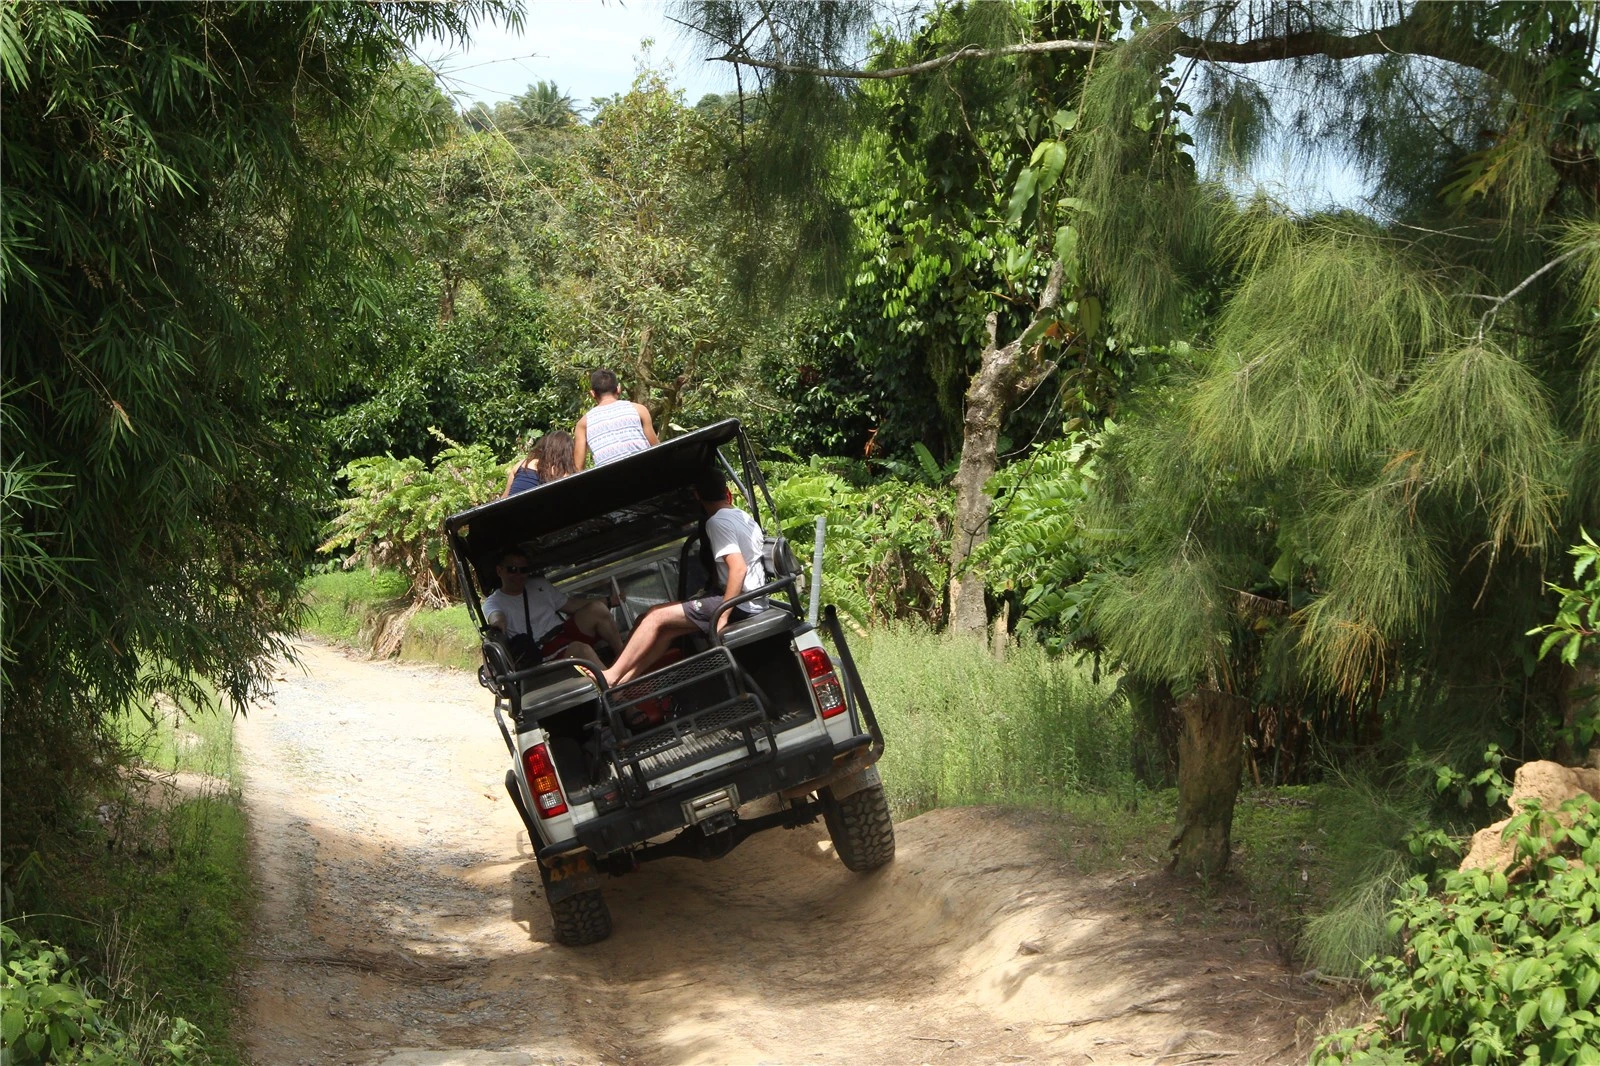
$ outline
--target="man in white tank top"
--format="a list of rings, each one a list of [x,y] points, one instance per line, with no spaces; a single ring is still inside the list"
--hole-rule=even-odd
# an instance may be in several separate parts
[[[644,405],[620,400],[617,376],[608,369],[599,369],[590,374],[590,393],[596,404],[576,424],[574,432],[574,466],[580,470],[584,467],[587,453],[592,453],[596,467],[636,453],[659,443],[652,422],[650,413]]]

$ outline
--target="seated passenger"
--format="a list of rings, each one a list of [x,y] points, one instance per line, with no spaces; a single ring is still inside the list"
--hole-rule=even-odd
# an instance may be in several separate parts
[[[611,370],[599,369],[590,374],[590,394],[596,404],[576,423],[574,433],[573,464],[576,469],[582,469],[586,460],[586,451],[593,454],[596,467],[642,451],[659,443],[652,422],[649,410],[643,405],[619,399],[618,379]]]
[[[539,437],[529,448],[525,457],[509,474],[503,498],[529,490],[569,475],[575,472],[572,465],[573,445],[572,437],[564,431],[556,430]]]
[[[539,452],[545,437],[531,439],[525,456],[508,474],[505,488],[502,494],[504,498],[538,487],[541,483],[539,472]]]
[[[597,637],[605,641],[614,652],[624,646],[606,601],[567,597],[543,577],[534,575],[526,555],[514,547],[503,553],[496,566],[501,587],[484,598],[483,611],[488,624],[504,633],[517,668],[525,668],[560,655],[583,659],[600,668],[603,664],[591,641]]]
[[[633,679],[659,660],[677,637],[691,633],[710,634],[714,616],[725,600],[767,584],[763,559],[764,535],[750,514],[732,505],[725,477],[713,467],[703,472],[694,484],[694,495],[708,514],[703,531],[715,562],[718,593],[654,608],[639,621],[625,649],[612,666],[603,672],[611,686]],[[734,608],[716,621],[718,633],[729,624],[767,608],[766,597],[759,597]]]

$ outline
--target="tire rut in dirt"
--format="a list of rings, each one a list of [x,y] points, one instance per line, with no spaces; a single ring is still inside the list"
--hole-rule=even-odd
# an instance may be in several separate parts
[[[867,872],[878,868],[893,860],[895,853],[895,833],[887,799],[881,785],[873,785],[840,799],[826,798],[824,805],[824,818],[837,855],[845,867],[854,872]]]

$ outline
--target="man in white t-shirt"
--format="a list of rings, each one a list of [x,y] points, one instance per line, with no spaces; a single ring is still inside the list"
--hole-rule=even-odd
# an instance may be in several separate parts
[[[591,642],[597,637],[605,641],[615,653],[624,646],[606,601],[568,597],[542,576],[535,575],[524,552],[514,547],[502,553],[495,569],[501,586],[483,599],[483,610],[488,624],[504,633],[521,666],[531,665],[536,651],[538,659],[550,659],[559,653],[603,665]]]
[[[719,633],[731,622],[768,608],[765,596],[743,603],[718,617],[716,613],[726,599],[760,588],[767,583],[763,560],[764,537],[759,525],[744,511],[732,505],[726,481],[715,467],[706,469],[695,483],[694,494],[706,511],[705,535],[714,559],[719,593],[657,607],[641,618],[626,648],[604,675],[611,686],[622,683],[645,671],[664,654],[675,638],[693,632],[710,635],[714,618]]]

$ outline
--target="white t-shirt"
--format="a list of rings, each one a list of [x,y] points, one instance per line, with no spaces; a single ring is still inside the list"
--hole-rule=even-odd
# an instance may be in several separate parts
[[[727,557],[737,553],[743,557],[746,567],[742,591],[752,591],[767,583],[763,561],[764,534],[752,517],[742,510],[731,506],[720,509],[708,517],[706,524],[706,535],[716,566],[718,583],[715,592],[719,594],[726,588],[728,579]],[[746,611],[755,612],[767,607],[766,596],[739,605]]]
[[[502,589],[497,589],[483,600],[484,617],[492,622],[496,613],[503,616],[501,627],[508,636],[525,633],[535,638],[541,637],[563,623],[557,611],[569,598],[543,577],[528,577],[525,585],[526,611],[524,605],[524,596],[510,596]]]

